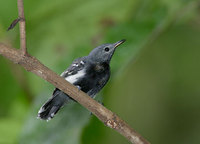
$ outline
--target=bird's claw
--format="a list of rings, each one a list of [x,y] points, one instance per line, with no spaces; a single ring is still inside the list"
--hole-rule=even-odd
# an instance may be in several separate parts
[[[79,85],[76,86],[78,89],[79,92],[81,89],[81,87]]]

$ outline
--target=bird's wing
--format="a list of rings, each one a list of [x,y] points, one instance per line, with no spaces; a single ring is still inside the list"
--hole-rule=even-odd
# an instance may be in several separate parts
[[[86,63],[85,58],[86,60],[86,57],[83,57],[75,59],[72,63],[61,75],[61,76],[65,78],[69,76],[74,75],[80,71],[84,68],[84,64]],[[57,88],[55,88],[53,92],[53,96],[55,96],[59,94],[60,94],[61,91]]]
[[[88,95],[93,98],[106,84],[108,82],[110,75],[110,73],[106,74],[108,75],[104,75],[106,76],[99,81],[99,85],[96,85],[98,86],[92,89],[87,92]]]
[[[76,74],[76,73],[84,68],[84,64],[87,63],[85,61],[86,57],[83,57],[75,59],[72,63],[61,75],[61,76],[65,78],[72,75]]]

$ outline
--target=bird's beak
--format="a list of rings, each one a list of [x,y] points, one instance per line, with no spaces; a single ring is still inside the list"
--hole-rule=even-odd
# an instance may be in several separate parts
[[[126,41],[125,39],[119,41],[115,43],[114,44],[115,49],[117,47]]]

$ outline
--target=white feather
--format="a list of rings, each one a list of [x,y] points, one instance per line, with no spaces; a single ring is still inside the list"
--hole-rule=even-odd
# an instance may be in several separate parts
[[[85,70],[84,69],[79,71],[75,74],[73,75],[71,75],[65,78],[66,80],[72,84],[76,82],[77,80],[85,75]]]
[[[76,64],[72,64],[72,66],[78,67],[80,65]]]
[[[43,109],[45,108],[41,107],[38,113],[40,114],[41,113],[45,110]]]
[[[84,64],[84,62],[82,61],[79,63]]]
[[[51,117],[53,118],[55,114],[53,113],[51,113]]]

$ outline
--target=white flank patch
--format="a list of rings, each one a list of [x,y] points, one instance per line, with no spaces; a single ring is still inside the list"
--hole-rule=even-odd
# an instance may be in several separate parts
[[[85,70],[84,69],[79,71],[77,72],[79,73],[66,77],[65,79],[72,84],[76,82],[77,80],[85,75]]]

